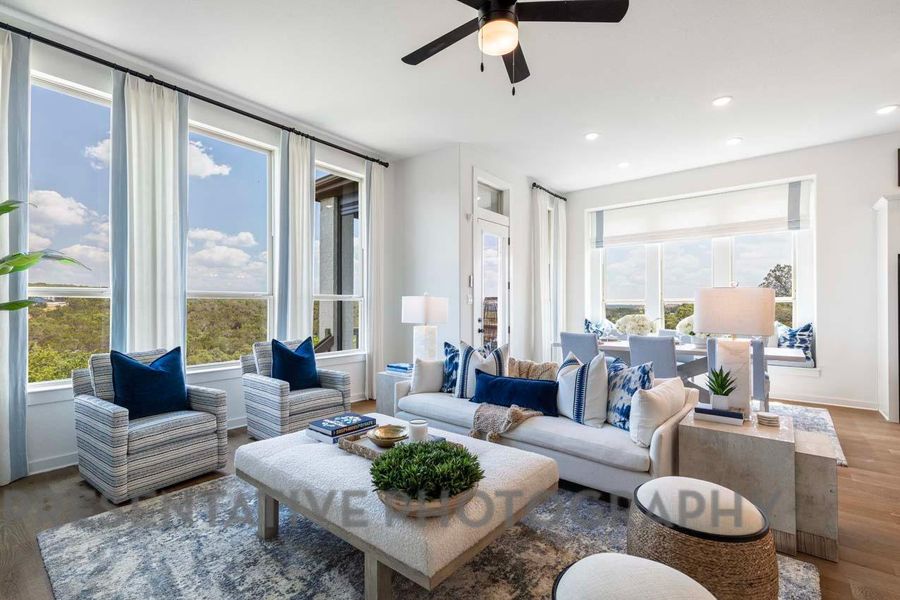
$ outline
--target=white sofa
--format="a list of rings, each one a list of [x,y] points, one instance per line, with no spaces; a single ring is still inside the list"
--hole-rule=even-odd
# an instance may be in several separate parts
[[[629,432],[606,424],[599,428],[582,425],[564,417],[532,417],[504,435],[501,444],[551,457],[557,462],[561,479],[569,481],[621,497],[631,498],[636,487],[652,478],[676,474],[677,466],[677,438],[678,424],[700,399],[697,389],[685,388],[685,406],[655,431],[649,448],[643,448],[632,442]],[[425,418],[433,428],[465,434],[470,431],[478,404],[454,396],[448,393],[428,393],[410,394],[410,381],[401,381],[396,384],[394,415],[407,421],[416,418]]]

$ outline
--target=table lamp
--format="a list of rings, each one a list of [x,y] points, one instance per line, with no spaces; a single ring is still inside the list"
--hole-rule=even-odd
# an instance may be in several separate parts
[[[437,360],[437,328],[434,324],[442,324],[448,322],[449,304],[449,299],[445,297],[436,297],[425,294],[421,296],[402,296],[401,321],[407,324],[415,324],[413,331],[413,363],[416,359],[429,360]]]
[[[727,406],[718,406],[713,402],[713,408],[739,409],[747,420],[750,415],[751,377],[750,360],[751,354],[750,339],[735,340],[735,336],[771,336],[774,332],[775,308],[775,292],[772,288],[731,287],[727,288],[698,288],[695,298],[694,331],[706,334],[728,334],[732,338],[715,340],[716,364],[709,364],[709,369],[722,368],[734,378],[735,390],[727,397]]]

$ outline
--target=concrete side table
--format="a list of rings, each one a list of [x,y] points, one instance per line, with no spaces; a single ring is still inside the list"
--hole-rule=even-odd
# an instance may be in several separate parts
[[[376,374],[376,412],[392,416],[394,415],[395,395],[395,384],[400,381],[406,381],[411,380],[411,374],[406,374],[384,371]]]
[[[838,560],[838,509],[837,460],[833,446],[829,437],[822,433],[796,431],[796,467],[797,545],[799,551],[835,562]]]
[[[679,475],[713,482],[733,490],[756,505],[768,517],[778,551],[794,555],[797,551],[797,531],[795,477],[795,437],[792,418],[781,416],[779,428],[758,425],[755,417],[739,426],[695,419],[692,411],[679,423]]]

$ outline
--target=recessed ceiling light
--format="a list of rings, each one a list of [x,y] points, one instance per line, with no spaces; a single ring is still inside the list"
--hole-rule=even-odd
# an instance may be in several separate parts
[[[630,165],[630,163],[625,161],[621,162],[616,166],[621,169],[625,169],[629,167]]]
[[[887,105],[889,106],[884,106],[876,110],[876,114],[881,115],[886,115],[890,114],[894,112],[900,108],[900,105]]]
[[[723,96],[717,98],[712,101],[713,106],[718,107],[723,107],[728,105],[732,102],[733,98],[732,96]]]
[[[743,142],[743,138],[739,137],[732,137],[726,141],[726,144],[730,146],[735,146],[739,145]]]
[[[599,137],[599,133],[593,132],[588,132],[590,133],[586,133],[584,137],[588,141],[594,141],[598,139]]]

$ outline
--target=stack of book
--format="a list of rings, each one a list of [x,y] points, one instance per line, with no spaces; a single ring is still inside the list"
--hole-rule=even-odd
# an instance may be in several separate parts
[[[311,438],[324,443],[335,444],[343,437],[356,434],[360,434],[376,427],[376,420],[371,417],[349,412],[332,417],[317,420],[310,423],[307,430],[307,435]]]
[[[413,365],[410,363],[389,363],[386,368],[386,372],[395,373],[409,375],[413,373]]]
[[[702,420],[740,426],[744,421],[742,413],[737,411],[721,410],[714,409],[707,405],[698,404],[694,409],[694,418],[698,420]]]

